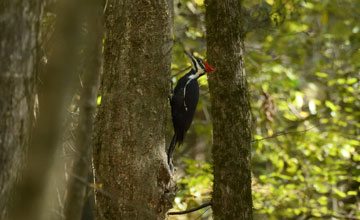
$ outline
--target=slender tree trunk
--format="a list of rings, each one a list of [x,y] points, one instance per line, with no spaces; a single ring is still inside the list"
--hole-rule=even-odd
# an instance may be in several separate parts
[[[166,162],[165,145],[165,131],[170,69],[172,42],[172,25],[171,0],[109,0],[106,5],[105,20],[106,32],[104,58],[104,73],[100,91],[102,98],[97,118],[97,135],[94,149],[95,185],[102,188],[96,191],[96,212],[97,219],[164,219],[167,211],[171,206],[173,195],[171,187],[171,176]]]
[[[87,0],[87,2],[82,5],[81,9],[84,13],[86,20],[87,28],[86,43],[85,50],[83,55],[85,60],[83,70],[83,87],[81,91],[80,102],[80,112],[78,122],[76,142],[76,152],[74,155],[74,163],[69,177],[70,177],[67,189],[67,194],[64,211],[65,219],[70,220],[80,220],[82,216],[82,212],[85,201],[85,197],[87,189],[87,185],[82,182],[81,179],[87,181],[90,170],[92,146],[93,128],[96,105],[98,82],[101,64],[101,54],[103,31],[103,27],[102,16],[103,14],[101,2],[97,0]]]
[[[8,219],[9,205],[15,196],[14,187],[19,180],[21,171],[30,137],[30,133],[33,121],[34,93],[34,84],[37,55],[38,32],[41,0],[28,1],[18,0],[2,0],[0,4],[0,91],[0,219]]]
[[[252,220],[252,215],[251,176],[250,165],[251,148],[250,150],[251,138],[251,112],[249,101],[244,64],[244,34],[242,30],[243,19],[241,15],[241,0],[225,0],[221,1],[213,0],[206,0],[206,16],[207,38],[208,57],[209,61],[218,70],[213,74],[209,74],[209,86],[211,99],[213,122],[213,149],[214,171],[213,204],[214,219],[233,220]]]

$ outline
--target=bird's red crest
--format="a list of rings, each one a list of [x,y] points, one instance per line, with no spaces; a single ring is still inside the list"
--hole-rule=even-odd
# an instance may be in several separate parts
[[[214,69],[205,61],[203,61],[204,65],[206,69],[206,72],[211,72],[216,70]]]

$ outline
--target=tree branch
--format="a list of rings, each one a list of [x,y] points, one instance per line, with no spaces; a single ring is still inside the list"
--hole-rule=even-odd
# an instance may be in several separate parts
[[[169,212],[168,215],[181,215],[193,212],[212,205],[212,202],[208,202],[206,203],[205,203],[199,206],[188,210],[177,212]]]
[[[284,132],[286,131],[280,132],[278,132],[271,136],[266,137],[258,139],[254,139],[250,141],[252,142],[255,142],[264,140],[273,138],[284,135],[288,134],[299,133],[306,132],[316,127],[316,126],[309,128],[299,131],[292,131]]]

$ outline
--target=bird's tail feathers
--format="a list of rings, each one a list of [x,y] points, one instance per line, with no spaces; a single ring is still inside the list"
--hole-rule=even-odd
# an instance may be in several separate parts
[[[172,139],[171,143],[168,150],[168,164],[172,163],[171,162],[172,156],[172,154],[176,146],[177,142],[177,133],[175,132]]]

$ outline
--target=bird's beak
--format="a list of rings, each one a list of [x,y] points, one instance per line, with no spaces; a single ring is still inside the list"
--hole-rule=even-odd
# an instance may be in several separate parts
[[[184,51],[188,57],[192,60],[193,60],[193,57],[188,51],[184,50]]]
[[[212,72],[216,70],[210,66],[206,61],[203,61],[203,63],[205,66],[206,72]],[[186,54],[190,59],[192,62],[194,59],[194,58],[188,51],[184,50],[184,51]]]
[[[206,72],[208,72],[217,71],[209,65],[206,61],[203,61],[204,64],[206,69]]]

